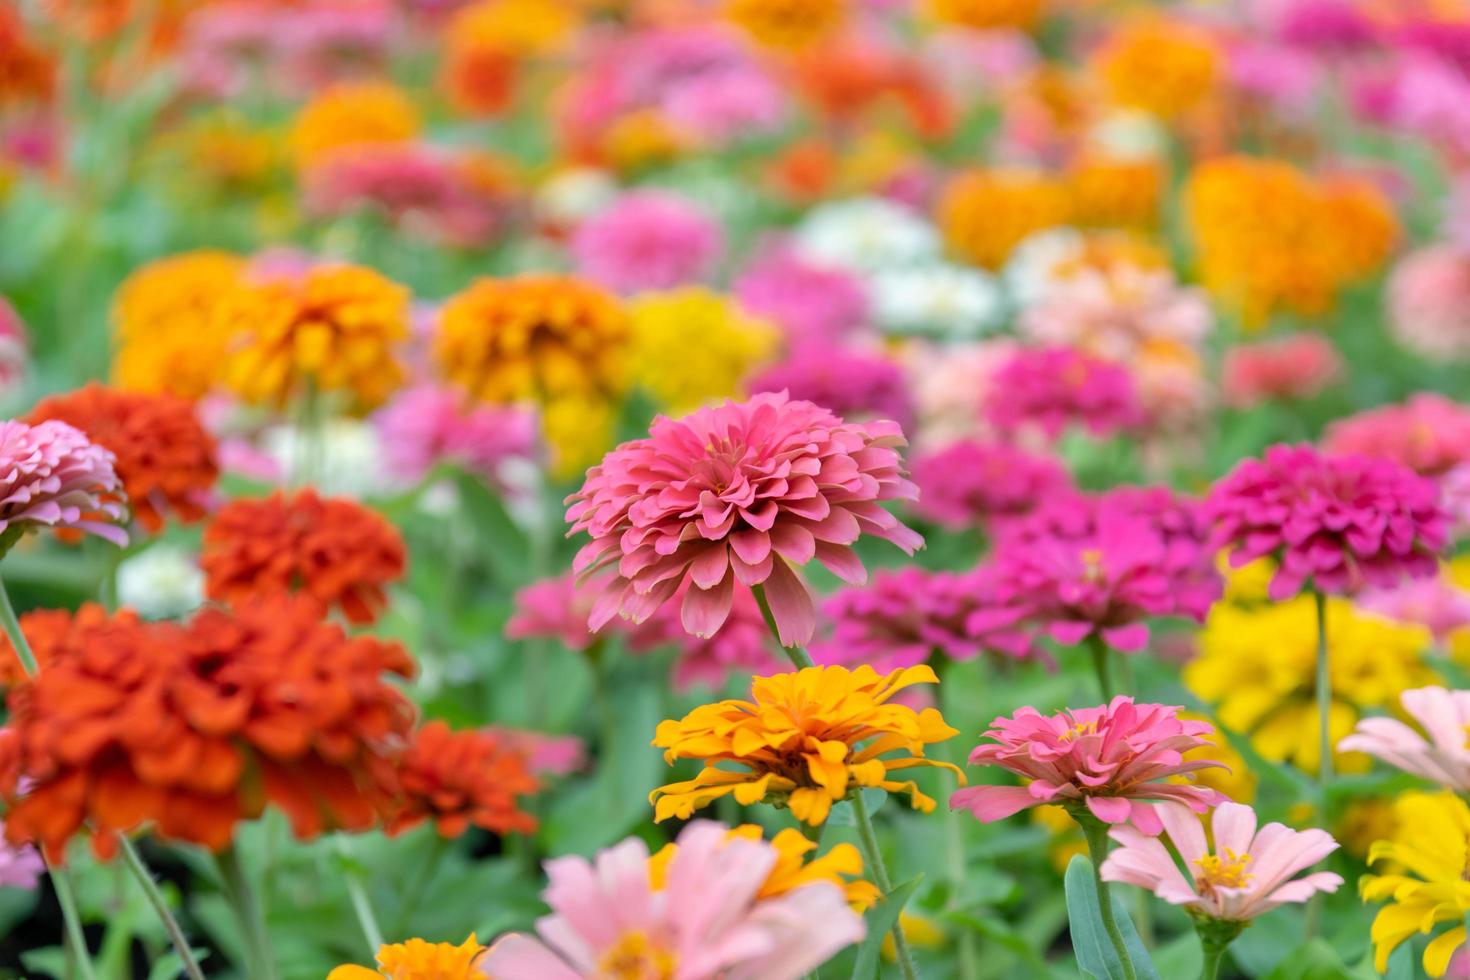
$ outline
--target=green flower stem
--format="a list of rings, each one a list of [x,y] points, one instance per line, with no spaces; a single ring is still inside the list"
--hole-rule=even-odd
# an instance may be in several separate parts
[[[966,855],[961,813],[947,805],[942,805],[945,832],[947,872],[949,887],[948,911],[958,911],[961,905],[960,895],[965,881]],[[979,975],[978,956],[975,931],[965,926],[959,933],[957,944],[957,980],[976,980]],[[950,681],[950,675],[956,664],[947,658],[935,657],[940,684],[940,697],[947,714],[953,717],[958,713],[949,711],[955,706],[951,703],[953,687]],[[951,739],[946,745],[951,762],[963,770],[967,762],[967,752],[957,740]]]
[[[190,946],[179,924],[170,911],[151,874],[126,835],[118,834],[126,862],[161,921],[190,980],[203,980],[203,975],[193,957]],[[67,939],[71,944],[84,977],[91,977],[92,967],[70,881],[64,873],[52,868],[52,878],[62,910]],[[0,579],[0,624],[14,649],[28,677],[35,677],[40,670],[32,649],[20,626],[4,583]]]
[[[338,835],[336,842],[337,849],[343,860],[343,879],[356,917],[369,946],[371,955],[375,957],[385,942],[355,860],[345,837]]]
[[[883,892],[886,901],[892,894],[892,884],[880,851],[870,816],[860,788],[853,793],[852,804],[858,836],[865,856],[866,866],[874,883]],[[894,923],[891,933],[899,966],[905,980],[916,980],[918,974],[902,928],[900,916]]]
[[[227,899],[235,915],[247,956],[247,976],[254,980],[276,980],[278,973],[273,957],[262,912],[235,849],[231,847],[218,854],[217,860]]]
[[[1126,980],[1136,980],[1137,974],[1114,914],[1109,884],[1101,877],[1101,866],[1107,855],[1109,846],[1106,825],[1081,808],[1069,810],[1084,832],[1094,873],[1100,917],[1120,962]]]
[[[799,645],[785,646],[780,639],[780,633],[768,601],[762,584],[752,585],[752,590],[765,621],[772,635],[777,641],[797,669],[813,667],[814,663],[807,652]]]
[[[1095,632],[1087,637],[1086,643],[1091,654],[1093,668],[1098,680],[1100,690],[1104,703],[1110,702],[1113,695],[1113,688],[1110,671],[1110,651],[1099,633]]]
[[[1203,959],[1201,974],[1201,980],[1217,980],[1227,947],[1202,941]]]
[[[179,924],[169,909],[166,901],[153,878],[152,874],[138,853],[132,841],[120,832],[118,838],[125,861],[163,925],[176,952],[180,957],[183,970],[190,980],[204,980],[204,976],[192,953],[190,945]]]
[[[48,859],[47,866],[62,913],[67,946],[70,951],[70,959],[75,963],[82,980],[96,980],[96,976],[83,931],[70,876],[66,869],[53,866]]]
[[[1203,956],[1201,980],[1217,980],[1229,945],[1241,933],[1248,923],[1239,921],[1217,919],[1202,915],[1195,915],[1195,927],[1200,940]]]
[[[1331,678],[1326,616],[1326,596],[1319,590],[1314,590],[1318,638],[1317,651],[1316,692],[1320,739],[1319,782],[1324,788],[1333,780],[1333,749],[1330,727],[1330,717],[1332,701]]]

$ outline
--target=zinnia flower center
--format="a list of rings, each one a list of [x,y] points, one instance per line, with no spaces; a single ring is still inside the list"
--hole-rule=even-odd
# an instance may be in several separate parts
[[[640,930],[634,930],[627,933],[603,954],[598,963],[598,976],[607,980],[670,980],[674,976],[677,965],[674,954]]]
[[[1062,741],[1068,741],[1087,736],[1097,734],[1097,725],[1095,721],[1087,721],[1085,722],[1077,722],[1067,732],[1063,733],[1060,737]]]
[[[1224,857],[1213,855],[1205,855],[1195,862],[1199,872],[1196,877],[1196,884],[1202,893],[1217,888],[1226,888],[1237,889],[1246,887],[1255,876],[1245,870],[1252,858],[1249,854],[1239,855],[1227,848]]]

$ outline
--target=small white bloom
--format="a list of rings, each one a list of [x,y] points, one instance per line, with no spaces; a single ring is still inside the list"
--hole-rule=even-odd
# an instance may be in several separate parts
[[[310,483],[324,495],[368,497],[385,489],[388,475],[383,472],[383,455],[376,431],[369,423],[359,420],[340,418],[326,421],[317,433],[305,433],[295,425],[277,426],[267,431],[262,439],[264,451],[276,461],[286,483]]]
[[[557,171],[535,190],[534,207],[538,215],[555,225],[570,226],[581,222],[607,205],[618,194],[618,184],[607,171],[590,167],[578,167]]]
[[[1158,118],[1149,113],[1136,110],[1120,110],[1109,113],[1097,121],[1088,133],[1087,142],[1109,156],[1125,161],[1136,161],[1159,158],[1167,155],[1169,142],[1167,131]]]
[[[204,602],[204,576],[197,563],[195,556],[176,546],[159,543],[120,563],[117,570],[117,591],[119,604],[136,610],[143,618],[160,619],[182,616],[199,607]]]
[[[1013,304],[1022,310],[1044,298],[1063,277],[1062,270],[1074,265],[1083,256],[1086,246],[1085,236],[1078,230],[1071,228],[1054,228],[1033,234],[1021,242],[1013,251],[1002,274]]]
[[[876,274],[873,285],[874,316],[880,328],[886,332],[910,335],[917,334],[952,340],[973,339],[995,328],[999,323],[1004,305],[1000,290],[990,276],[978,270],[946,263],[931,264],[889,269]]]
[[[825,204],[813,210],[796,228],[794,243],[799,254],[814,261],[861,273],[870,273],[892,268],[937,260],[940,252],[940,240],[936,229],[921,217],[899,204],[881,198],[867,197]]]

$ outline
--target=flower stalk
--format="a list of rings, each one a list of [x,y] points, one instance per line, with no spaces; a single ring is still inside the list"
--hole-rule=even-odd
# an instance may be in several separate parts
[[[254,980],[277,980],[278,974],[271,950],[262,911],[234,847],[229,847],[217,856],[217,862],[225,888],[225,895],[235,915],[249,965],[248,975]]]
[[[866,863],[874,882],[883,893],[886,900],[890,899],[893,891],[892,882],[881,854],[874,829],[860,787],[852,794],[852,805],[859,839]],[[905,980],[917,980],[917,971],[902,928],[900,915],[895,921],[891,931],[897,960]]]
[[[1319,724],[1319,782],[1324,788],[1331,783],[1333,776],[1333,748],[1330,723],[1332,698],[1329,650],[1327,635],[1326,596],[1321,590],[1313,590],[1316,613],[1318,639],[1315,690]]]
[[[1101,869],[1109,848],[1107,826],[1080,806],[1069,806],[1068,811],[1083,830],[1087,842],[1097,895],[1099,912],[1103,926],[1114,948],[1126,980],[1137,980],[1137,972],[1133,963],[1114,913],[1109,883],[1102,878]]]
[[[1203,915],[1195,915],[1195,928],[1201,943],[1203,958],[1201,973],[1201,980],[1217,980],[1230,944],[1244,929],[1249,922],[1218,919]]]
[[[757,583],[751,587],[755,598],[769,630],[793,664],[798,670],[814,666],[812,659],[805,649],[800,644],[787,646],[781,643],[779,629],[765,593],[763,584]]]

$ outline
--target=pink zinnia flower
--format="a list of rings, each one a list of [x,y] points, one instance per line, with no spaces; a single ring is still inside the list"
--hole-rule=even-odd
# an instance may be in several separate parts
[[[594,980],[608,975],[608,962],[615,962],[625,976],[670,976],[688,980],[796,980],[866,934],[862,918],[850,909],[841,888],[829,881],[815,881],[765,899],[758,894],[778,859],[777,849],[766,841],[731,837],[727,827],[708,821],[694,821],[681,832],[660,889],[651,881],[648,846],[636,836],[599,853],[593,861],[571,855],[547,862],[548,886],[542,896],[553,912],[536,924],[540,939],[512,933],[493,945],[479,965],[484,973],[499,980]]]
[[[1401,405],[1386,405],[1334,422],[1328,426],[1323,442],[1325,452],[1339,455],[1366,455],[1390,459],[1422,475],[1438,476],[1470,460],[1470,408],[1437,393],[1422,392],[1413,395]]]
[[[962,440],[914,459],[912,476],[921,493],[914,510],[924,517],[954,531],[970,527],[985,527],[1030,513],[1052,495],[1073,489],[1071,476],[1060,462],[1048,456],[1033,454],[1009,444]]]
[[[674,688],[681,692],[697,684],[719,689],[731,675],[747,676],[780,672],[785,669],[785,660],[776,656],[769,630],[753,594],[746,590],[737,590],[734,596],[729,616],[719,629],[707,637],[690,635],[683,627],[680,614],[673,603],[663,605],[643,624],[630,628],[627,644],[630,652],[639,653],[672,646],[677,652],[672,679]]]
[[[1180,286],[1171,272],[1122,266],[1104,272],[1083,270],[1052,285],[1039,300],[1022,310],[1017,325],[1022,335],[1038,343],[1058,347],[1074,347],[1116,362],[1128,363],[1152,343],[1165,342],[1193,348],[1203,342],[1213,326],[1214,315],[1202,289]]]
[[[1222,387],[1225,400],[1233,408],[1246,409],[1270,400],[1295,401],[1313,398],[1342,376],[1344,364],[1341,356],[1329,339],[1313,333],[1298,333],[1286,337],[1235,346],[1226,353],[1223,370]]]
[[[1319,872],[1294,880],[1293,876],[1323,859],[1339,846],[1329,834],[1319,829],[1296,831],[1274,821],[1257,831],[1257,816],[1250,806],[1224,801],[1210,817],[1214,849],[1209,846],[1199,818],[1177,804],[1165,803],[1157,807],[1159,818],[1190,877],[1181,872],[1176,860],[1156,834],[1128,826],[1116,827],[1109,834],[1120,846],[1112,851],[1099,869],[1103,880],[1131,884],[1146,889],[1167,902],[1216,920],[1247,921],[1286,903],[1303,903],[1319,892],[1335,892],[1344,880],[1333,872]]]
[[[1403,691],[1400,700],[1405,713],[1418,722],[1428,738],[1403,722],[1389,717],[1374,717],[1360,720],[1354,733],[1338,742],[1338,750],[1365,752],[1401,770],[1421,777],[1460,793],[1470,792],[1470,750],[1466,746],[1466,734],[1470,727],[1470,691],[1451,691],[1441,687],[1434,686]]]
[[[1470,625],[1470,594],[1456,587],[1446,574],[1433,577],[1405,581],[1391,588],[1366,590],[1355,598],[1356,604],[1366,610],[1400,622],[1423,626],[1441,643],[1459,630]]]
[[[700,280],[711,270],[723,247],[723,235],[719,224],[693,204],[676,195],[658,191],[634,191],[623,196],[582,224],[575,232],[570,247],[579,273],[619,292],[668,289]]]
[[[1150,634],[1146,619],[1159,616],[1186,616],[1201,622],[1223,587],[1206,544],[1206,530],[1197,505],[1162,488],[1139,490],[1123,488],[1095,498],[1066,493],[1053,497],[1033,515],[1003,527],[991,561],[997,586],[1009,600],[1029,610],[1031,618],[1058,643],[1075,646],[1094,634],[1111,649],[1132,653],[1146,647]]]
[[[4,824],[0,821],[0,888],[16,888],[26,890],[34,889],[42,876],[46,871],[46,865],[37,849],[30,845],[13,845],[3,839]]]
[[[448,462],[501,487],[506,484],[501,470],[511,461],[533,459],[537,440],[537,423],[531,413],[512,407],[467,404],[461,392],[433,385],[422,385],[400,391],[373,419],[384,454],[384,469],[396,482],[413,483],[423,478],[435,465]]]
[[[1208,722],[1178,719],[1178,708],[1156,704],[1134,704],[1132,698],[1120,695],[1107,705],[1044,716],[1028,705],[1009,717],[997,717],[984,735],[995,743],[978,745],[969,758],[972,765],[998,765],[1028,780],[1026,787],[980,785],[958,790],[951,797],[951,809],[968,808],[981,822],[994,822],[1031,807],[1046,804],[1084,803],[1093,816],[1108,824],[1123,824],[1131,819],[1139,828],[1157,833],[1162,826],[1150,802],[1173,800],[1200,814],[1227,799],[1217,791],[1188,782],[1164,782],[1170,777],[1213,767],[1227,768],[1208,760],[1184,761],[1182,755],[1212,743],[1201,737],[1215,732]]]
[[[1126,368],[1067,347],[1022,349],[995,372],[985,405],[986,419],[1000,431],[1009,434],[1034,427],[1054,441],[1070,426],[1081,426],[1096,437],[1104,438],[1139,427],[1145,420],[1134,380]]]
[[[796,351],[789,359],[766,370],[750,381],[749,390],[753,392],[787,391],[791,398],[812,402],[846,419],[890,418],[904,428],[911,427],[914,412],[903,369],[898,363],[880,354],[807,346]]]
[[[1446,545],[1449,517],[1438,505],[1439,490],[1433,482],[1392,461],[1368,456],[1327,456],[1309,444],[1271,446],[1262,459],[1246,459],[1214,486],[1205,507],[1215,529],[1211,541],[1214,548],[1229,547],[1231,567],[1239,567],[1261,557],[1274,556],[1279,564],[1269,587],[1270,598],[1279,601],[1292,597],[1309,585],[1322,592],[1338,594],[1353,592],[1365,585],[1391,587],[1405,577],[1418,578],[1438,574],[1437,554]]]
[[[1019,625],[1025,611],[988,600],[990,594],[974,573],[933,572],[913,566],[878,573],[867,586],[841,589],[824,604],[823,613],[834,623],[831,639],[812,644],[810,653],[817,664],[868,665],[881,673],[925,663],[936,653],[953,660],[968,660],[990,651],[1021,659],[1033,652],[1029,633]],[[981,629],[971,630],[971,617]]]
[[[578,586],[576,574],[569,573],[535,582],[518,590],[514,597],[515,610],[505,625],[504,635],[511,640],[540,639],[555,639],[570,651],[584,651],[598,639],[587,624],[596,598],[595,590]]]
[[[23,321],[13,307],[4,297],[0,295],[0,393],[10,393],[16,390],[26,373],[29,361],[29,337]]]
[[[717,147],[734,141],[770,132],[779,127],[785,116],[790,99],[785,90],[767,72],[756,70],[733,70],[698,76],[669,91],[662,105],[667,117],[679,130]]]
[[[868,322],[869,299],[861,281],[846,271],[813,263],[784,248],[778,248],[750,265],[734,284],[733,291],[740,304],[750,312],[770,319],[783,329],[792,348],[800,348],[810,344],[824,351],[839,343]]]
[[[1461,246],[1436,245],[1412,253],[1399,262],[1391,274],[1387,294],[1390,327],[1396,340],[1407,349],[1429,360],[1470,362],[1470,254]]]
[[[648,437],[619,445],[589,472],[583,488],[569,498],[572,531],[587,531],[593,539],[578,552],[573,568],[584,577],[611,565],[617,571],[595,606],[589,623],[595,631],[617,614],[641,624],[688,579],[693,584],[682,600],[682,623],[689,633],[709,637],[723,625],[731,610],[735,588],[763,585],[784,645],[805,644],[815,628],[815,610],[810,592],[793,569],[816,558],[842,579],[860,585],[867,572],[851,546],[865,533],[886,539],[912,554],[923,539],[880,506],[880,501],[913,498],[918,491],[905,477],[897,447],[905,444],[900,428],[892,422],[847,423],[817,405],[766,392],[744,402],[704,408],[680,420],[656,419]]]
[[[122,547],[128,543],[127,533],[115,523],[124,517],[122,485],[114,470],[114,454],[90,441],[82,432],[63,422],[48,420],[33,426],[10,419],[0,423],[0,552],[7,549],[23,532],[39,525],[94,534]]]
[[[488,726],[483,730],[514,751],[521,754],[533,775],[563,776],[581,770],[586,764],[586,748],[582,739],[574,735],[551,735],[533,731],[500,726]]]

